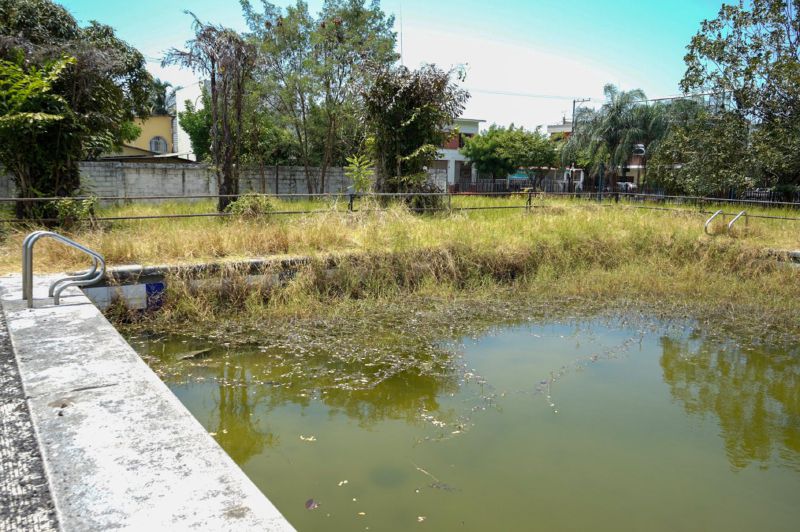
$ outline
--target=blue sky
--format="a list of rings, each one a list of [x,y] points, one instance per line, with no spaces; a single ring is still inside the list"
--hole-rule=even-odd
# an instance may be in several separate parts
[[[621,0],[457,0],[383,0],[383,9],[397,16],[396,28],[399,32],[402,17],[404,63],[412,67],[428,61],[445,67],[465,63],[469,66],[465,85],[473,94],[465,115],[507,125],[512,122],[529,127],[555,122],[571,112],[571,97],[589,97],[600,104],[603,84],[609,81],[625,89],[642,88],[651,98],[678,94],[678,83],[684,71],[683,58],[686,46],[703,19],[714,17],[722,4],[722,0],[643,0],[636,2]],[[179,0],[175,1],[67,0],[60,1],[82,23],[94,19],[117,28],[118,35],[141,50],[149,60],[149,68],[158,76],[187,87],[195,80],[191,73],[161,68],[158,63],[165,49],[181,45],[191,37],[189,17],[182,12],[188,8],[204,20],[244,30],[244,25],[238,0]],[[322,0],[310,0],[310,9],[316,13]]]

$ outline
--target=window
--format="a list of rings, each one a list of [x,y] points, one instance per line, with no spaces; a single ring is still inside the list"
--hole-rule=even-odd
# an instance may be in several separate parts
[[[150,139],[150,151],[160,154],[166,153],[168,149],[167,142],[163,137],[157,136]]]

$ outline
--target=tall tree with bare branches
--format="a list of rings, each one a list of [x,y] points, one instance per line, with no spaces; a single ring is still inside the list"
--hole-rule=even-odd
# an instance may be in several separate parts
[[[211,110],[211,155],[219,186],[218,210],[223,211],[239,192],[239,162],[243,141],[243,115],[245,87],[252,74],[256,55],[254,47],[243,39],[240,34],[231,29],[201,22],[193,13],[186,11],[193,19],[194,38],[186,43],[186,50],[170,49],[163,60],[164,65],[174,64],[188,68],[208,79]]]

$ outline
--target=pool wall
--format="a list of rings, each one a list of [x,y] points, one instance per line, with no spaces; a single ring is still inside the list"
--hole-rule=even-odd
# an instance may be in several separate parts
[[[34,283],[35,308],[29,309],[21,298],[21,277],[0,277],[0,298],[10,338],[60,528],[65,531],[118,529],[141,530],[294,530],[288,522],[125,341],[91,301],[77,289],[68,289],[58,307],[46,295],[50,278],[37,278]]]
[[[180,275],[192,278],[220,274],[227,270],[246,275],[252,283],[271,283],[278,284],[294,277],[300,267],[310,262],[309,258],[284,258],[282,259],[255,259],[235,262],[153,266],[129,265],[109,269],[103,281],[95,285],[83,289],[84,295],[101,310],[105,310],[117,300],[122,301],[129,310],[154,310],[160,307],[168,276],[173,275]],[[218,280],[210,280],[209,283],[218,283]]]

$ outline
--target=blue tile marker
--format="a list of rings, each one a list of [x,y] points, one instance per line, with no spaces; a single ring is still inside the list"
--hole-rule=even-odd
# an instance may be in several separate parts
[[[162,281],[150,283],[145,284],[147,297],[147,310],[158,310],[163,304],[165,288],[165,283]]]

